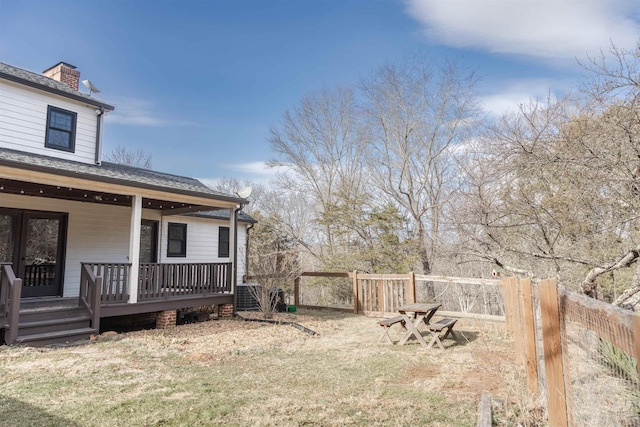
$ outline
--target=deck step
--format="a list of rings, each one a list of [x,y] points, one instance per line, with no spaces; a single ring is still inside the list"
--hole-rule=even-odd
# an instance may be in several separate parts
[[[19,333],[23,335],[30,335],[49,332],[53,332],[65,330],[70,330],[89,327],[91,320],[88,315],[80,315],[80,316],[56,318],[52,318],[41,320],[28,321],[19,323]]]
[[[87,327],[76,329],[43,333],[26,335],[19,335],[16,340],[15,345],[42,346],[51,344],[75,342],[75,341],[88,340],[92,334],[97,334],[97,329]]]
[[[21,323],[27,322],[44,321],[52,319],[60,319],[78,317],[83,315],[87,312],[84,308],[78,307],[72,308],[59,308],[46,310],[30,311],[20,311],[19,318]]]

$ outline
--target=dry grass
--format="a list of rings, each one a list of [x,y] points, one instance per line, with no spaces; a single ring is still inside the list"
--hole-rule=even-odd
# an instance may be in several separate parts
[[[503,400],[509,400],[509,380],[515,370],[511,345],[505,338],[504,325],[461,320],[456,326],[458,341],[444,340],[447,351],[422,349],[415,341],[402,347],[375,343],[380,332],[375,319],[331,312],[309,311],[278,315],[283,320],[298,322],[320,334],[312,336],[290,326],[228,320],[217,320],[165,330],[138,331],[121,335],[122,339],[75,347],[33,349],[0,346],[0,425],[151,426],[235,425],[242,426],[357,426],[388,425],[471,426],[475,424],[477,404],[483,391]]]

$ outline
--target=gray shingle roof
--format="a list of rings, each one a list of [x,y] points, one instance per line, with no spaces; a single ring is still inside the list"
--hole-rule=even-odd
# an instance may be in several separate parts
[[[199,217],[224,220],[230,220],[230,213],[229,209],[217,209],[219,210],[205,211],[199,212],[192,214],[192,216]],[[252,223],[256,223],[257,221],[249,215],[243,211],[238,211],[238,221]]]
[[[29,71],[0,62],[0,77],[9,80],[52,93],[72,99],[100,107],[110,111],[114,110],[114,107],[86,94],[74,90],[63,83],[40,74]]]
[[[142,188],[147,188],[174,193],[195,195],[196,196],[239,203],[248,203],[245,199],[212,190],[197,179],[169,174],[151,170],[105,162],[100,165],[89,164],[3,148],[0,148],[0,164],[47,172],[65,176],[82,178],[125,185]]]

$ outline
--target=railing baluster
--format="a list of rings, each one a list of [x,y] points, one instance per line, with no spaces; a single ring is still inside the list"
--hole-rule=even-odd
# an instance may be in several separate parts
[[[207,296],[231,291],[231,263],[144,263],[139,266],[139,274],[138,301],[145,301],[187,297]],[[97,291],[100,295],[102,304],[120,304],[128,302],[129,290],[128,286],[130,263],[82,263],[94,276],[102,278],[101,288]],[[81,280],[81,292],[86,289],[84,276]]]

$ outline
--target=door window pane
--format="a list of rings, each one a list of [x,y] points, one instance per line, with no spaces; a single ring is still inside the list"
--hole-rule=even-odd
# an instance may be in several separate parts
[[[13,263],[14,259],[14,219],[12,216],[4,214],[0,214],[0,263]]]
[[[53,286],[55,283],[55,275],[58,250],[58,238],[60,223],[59,219],[39,218],[29,218],[27,224],[27,229],[25,255],[25,286]]]
[[[141,225],[140,254],[140,263],[157,263],[157,222],[153,221],[143,221]]]

